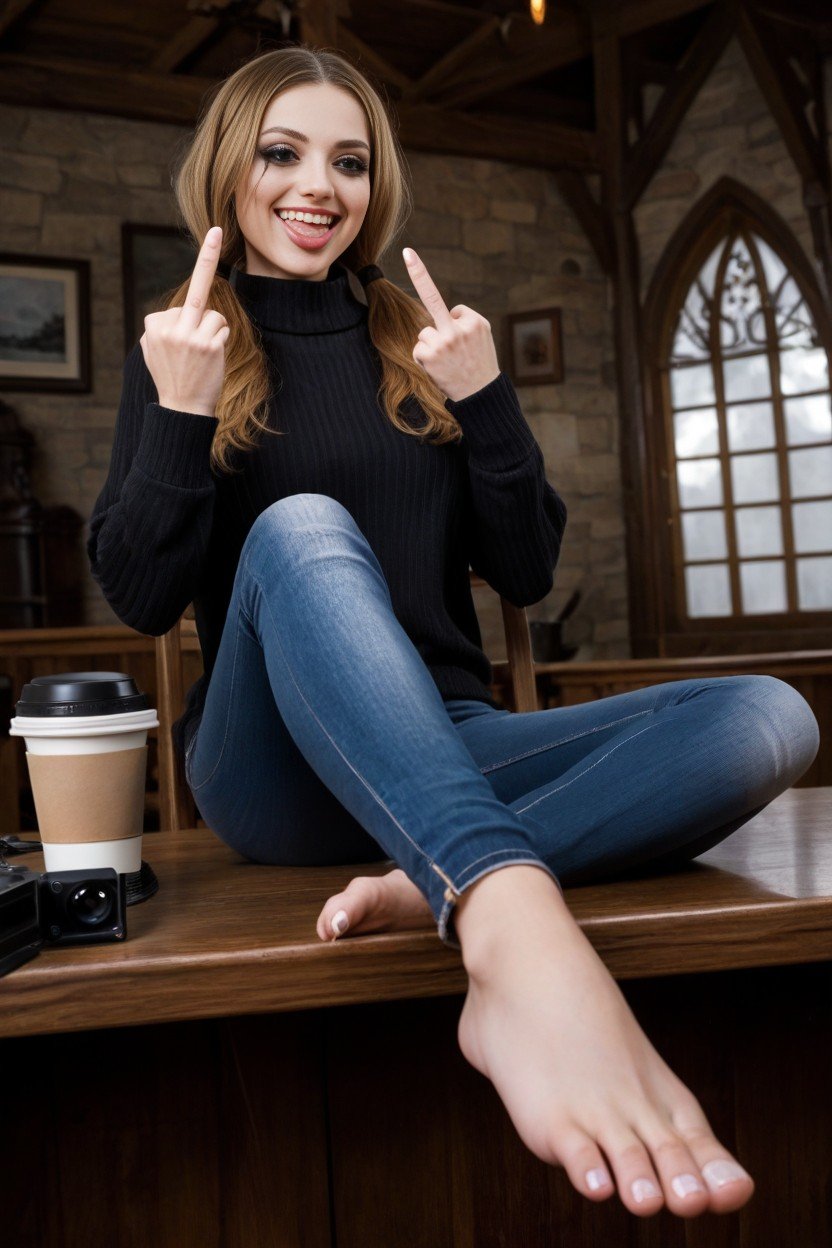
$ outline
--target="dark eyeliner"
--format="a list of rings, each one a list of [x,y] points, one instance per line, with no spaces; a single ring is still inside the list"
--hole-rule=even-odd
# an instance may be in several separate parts
[[[295,156],[296,154],[289,145],[281,144],[277,144],[261,150],[257,154],[266,162],[280,165],[289,163],[288,161],[276,160],[273,153],[282,152],[288,152]],[[346,159],[358,162],[358,168],[345,169],[344,172],[354,175],[358,175],[367,171],[368,167],[366,163],[356,156],[351,155],[340,157],[341,160]]]

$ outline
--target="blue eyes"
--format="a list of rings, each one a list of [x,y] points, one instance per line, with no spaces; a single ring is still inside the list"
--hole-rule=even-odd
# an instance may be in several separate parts
[[[279,144],[267,149],[263,150],[258,153],[265,162],[281,165],[287,164],[288,161],[278,159],[278,155],[287,154],[295,156],[294,150],[288,145]],[[356,162],[350,167],[342,166],[343,172],[354,175],[358,175],[367,172],[368,165],[356,156],[345,156],[339,160]]]

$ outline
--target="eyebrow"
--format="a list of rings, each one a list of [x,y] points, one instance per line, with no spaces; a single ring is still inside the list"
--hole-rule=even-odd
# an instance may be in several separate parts
[[[284,127],[272,127],[262,132],[261,138],[270,133],[282,133],[305,143],[309,141],[307,137],[298,131]],[[336,142],[333,146],[336,148],[343,148],[359,146],[364,147],[370,153],[370,147],[366,142],[360,139],[346,139]]]

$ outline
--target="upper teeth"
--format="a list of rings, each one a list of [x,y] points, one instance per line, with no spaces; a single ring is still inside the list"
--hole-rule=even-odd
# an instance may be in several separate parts
[[[331,224],[335,218],[330,215],[305,212],[296,212],[293,210],[279,210],[279,216],[285,220],[294,220],[303,221],[308,223]]]

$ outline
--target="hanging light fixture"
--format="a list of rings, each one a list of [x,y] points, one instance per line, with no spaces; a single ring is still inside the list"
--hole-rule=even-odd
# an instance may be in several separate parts
[[[545,19],[546,4],[546,0],[529,0],[530,4],[530,14],[534,23],[538,25],[542,25]]]

